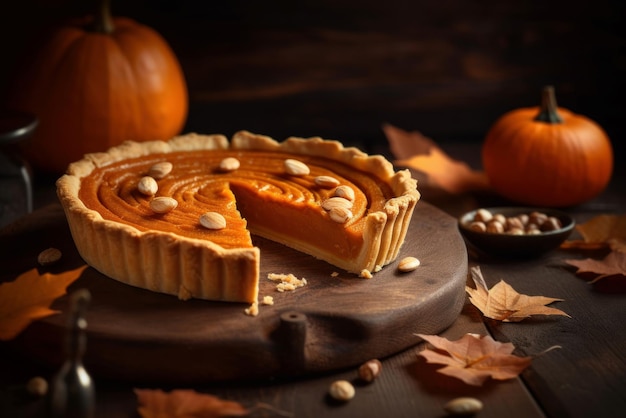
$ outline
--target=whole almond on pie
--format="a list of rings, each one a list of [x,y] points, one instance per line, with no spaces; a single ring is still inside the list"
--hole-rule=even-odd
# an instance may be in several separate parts
[[[309,167],[301,161],[293,159],[286,159],[284,162],[285,169],[288,174],[295,176],[300,176],[309,175],[310,171]]]
[[[215,230],[222,229],[226,227],[226,221],[224,217],[220,214],[216,212],[206,212],[200,216],[199,223],[204,227],[208,229]]]
[[[155,164],[151,166],[147,174],[155,179],[161,179],[168,175],[173,169],[173,164],[169,162],[165,161],[161,162]]]

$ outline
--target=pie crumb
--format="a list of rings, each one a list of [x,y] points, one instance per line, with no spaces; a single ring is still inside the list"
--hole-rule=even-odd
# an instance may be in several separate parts
[[[251,304],[250,307],[245,309],[244,311],[246,315],[255,317],[256,316],[258,315],[259,311],[258,306],[258,302],[255,302]]]
[[[367,269],[363,269],[360,273],[360,275],[359,276],[363,278],[370,279],[373,277],[372,273],[368,270]]]
[[[271,296],[264,296],[262,302],[263,305],[273,305],[274,303],[273,297]]]
[[[376,265],[374,271],[374,272],[378,272],[382,270],[382,266],[380,265]]]
[[[331,274],[331,277],[338,277],[339,275],[339,273],[335,271],[336,272],[332,272]]]
[[[277,291],[281,292],[288,291],[292,291],[299,287],[305,286],[308,282],[305,278],[299,279],[293,274],[287,274],[269,273],[267,277],[271,280],[278,283],[276,286]]]

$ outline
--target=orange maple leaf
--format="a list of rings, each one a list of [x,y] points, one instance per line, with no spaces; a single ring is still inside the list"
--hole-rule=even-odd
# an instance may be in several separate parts
[[[488,190],[490,188],[485,172],[472,170],[467,164],[451,158],[435,144],[435,142],[418,132],[408,132],[387,124],[382,127],[388,139],[392,153],[397,159],[394,163],[401,166],[412,168],[425,174],[432,183],[451,193],[462,193],[474,191]]]
[[[583,249],[626,248],[626,215],[603,214],[594,217],[583,223],[577,224],[575,227],[576,231],[583,237],[579,240],[567,240],[561,246],[562,248],[577,249]]]
[[[590,283],[594,283],[601,279],[611,276],[619,276],[626,277],[626,252],[613,250],[603,260],[597,260],[589,258],[581,260],[569,259],[563,261],[577,268],[577,273],[593,273],[598,275]]]
[[[178,389],[167,393],[159,389],[154,390],[148,389],[134,389],[140,405],[138,411],[142,418],[208,418],[231,417],[239,417],[249,415],[250,411],[235,401],[224,400],[213,395],[199,393],[193,390],[188,390]]]
[[[488,288],[479,266],[470,268],[471,276],[476,286],[476,290],[466,285],[466,291],[469,295],[470,302],[480,310],[486,317],[507,322],[518,322],[533,315],[557,315],[570,316],[561,310],[545,306],[553,302],[563,300],[541,296],[531,296],[520,294],[512,287],[502,280],[490,289]]]
[[[501,343],[494,340],[489,336],[482,336],[468,333],[458,340],[453,341],[434,335],[415,334],[434,346],[435,350],[425,349],[417,354],[426,359],[427,363],[441,364],[446,366],[437,370],[438,372],[451,377],[459,379],[470,385],[480,386],[489,378],[500,380],[512,379],[519,375],[531,363],[532,357],[519,357],[512,354],[515,348],[512,343]]]
[[[58,274],[44,273],[40,275],[37,269],[30,270],[22,274],[13,281],[0,284],[0,340],[11,340],[27,327],[31,322],[59,312],[49,308],[53,301],[66,293],[66,288],[78,278],[87,266],[85,265],[76,269]]]

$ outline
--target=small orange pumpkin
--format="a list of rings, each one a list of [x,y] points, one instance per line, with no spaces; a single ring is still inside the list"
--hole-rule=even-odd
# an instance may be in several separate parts
[[[81,158],[85,153],[103,151],[125,140],[143,141],[168,138],[181,132],[187,116],[188,100],[186,83],[178,60],[165,40],[153,29],[126,18],[113,18],[110,13],[109,0],[103,0],[96,16],[84,18],[55,29],[37,52],[32,54],[35,60],[24,66],[14,83],[9,106],[15,109],[34,113],[39,118],[39,125],[32,137],[23,147],[24,155],[35,168],[58,173],[65,171],[68,163]]]
[[[592,120],[557,106],[553,86],[547,86],[543,91],[541,107],[522,108],[510,111],[497,120],[488,132],[482,148],[483,168],[493,188],[501,195],[513,201],[534,206],[561,207],[575,205],[589,200],[604,190],[611,178],[613,167],[613,151],[609,138],[603,129]]]

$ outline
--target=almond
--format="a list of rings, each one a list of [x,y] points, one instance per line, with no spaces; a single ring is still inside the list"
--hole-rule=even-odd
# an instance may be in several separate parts
[[[407,272],[415,270],[420,264],[420,260],[414,257],[404,257],[399,263],[398,266],[398,270],[402,272]]]
[[[200,216],[199,222],[202,226],[208,229],[215,230],[224,229],[226,226],[226,221],[224,217],[220,214],[216,212],[207,212]]]
[[[329,213],[330,218],[335,222],[340,223],[344,223],[351,219],[353,216],[352,212],[348,209],[343,207],[335,207],[330,210]]]
[[[355,198],[355,193],[353,189],[349,186],[345,185],[341,185],[335,189],[334,194],[335,196],[344,198],[352,202]]]
[[[155,179],[160,179],[165,177],[171,172],[173,168],[173,164],[165,161],[166,162],[160,162],[155,164],[151,166],[147,174]]]
[[[219,165],[219,170],[225,172],[229,172],[237,170],[240,166],[240,162],[237,158],[231,157],[227,157],[222,160]]]
[[[170,197],[157,197],[150,201],[150,208],[156,213],[160,213],[160,214],[169,212],[177,207],[178,203],[176,200]]]
[[[156,181],[153,177],[149,176],[143,176],[138,183],[137,188],[139,192],[147,196],[152,196],[156,194],[158,190],[158,185]]]
[[[353,205],[351,201],[341,197],[332,197],[326,200],[321,204],[322,208],[328,211],[338,207],[346,209],[352,209]]]
[[[317,186],[325,188],[330,188],[335,187],[339,185],[339,180],[331,176],[321,175],[323,176],[319,176],[315,177],[314,182]]]
[[[300,176],[309,175],[310,171],[309,167],[301,161],[293,159],[286,159],[284,162],[285,171],[290,175],[295,176]]]
[[[59,261],[62,257],[62,253],[59,249],[51,247],[39,253],[38,258],[38,263],[43,266],[51,265]]]

